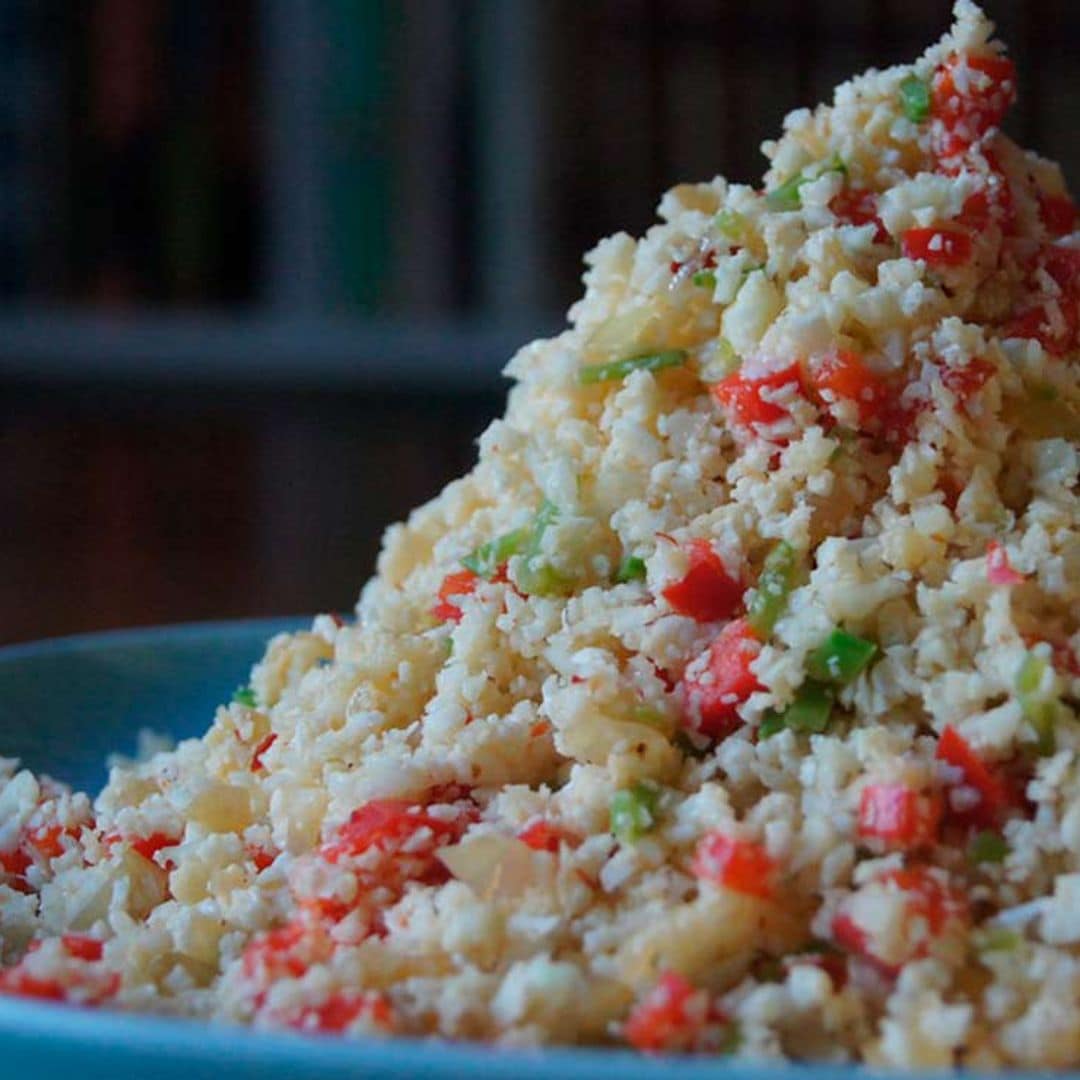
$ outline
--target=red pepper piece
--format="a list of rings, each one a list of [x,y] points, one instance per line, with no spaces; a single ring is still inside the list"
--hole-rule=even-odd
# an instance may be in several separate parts
[[[705,995],[698,991],[682,976],[673,972],[667,972],[636,1006],[628,1017],[623,1030],[627,1042],[640,1051],[648,1053],[691,1049],[705,1020]]]
[[[690,665],[681,682],[681,696],[684,704],[685,726],[703,735],[721,739],[739,726],[740,720],[737,709],[752,693],[763,688],[749,667],[760,653],[761,645],[744,618],[728,623],[713,642],[702,658]]]
[[[929,266],[953,267],[962,265],[970,259],[973,250],[973,246],[970,234],[955,227],[942,227],[917,227],[906,230],[902,235],[901,244],[903,254],[906,258],[925,261]]]
[[[767,398],[785,387],[801,387],[801,370],[796,363],[786,368],[755,379],[748,378],[740,372],[736,372],[713,385],[711,392],[723,409],[731,426],[748,430],[757,424],[771,425],[790,415],[786,408]]]
[[[812,380],[818,393],[827,405],[839,399],[854,402],[858,407],[860,428],[865,429],[879,422],[889,397],[887,388],[882,379],[869,369],[856,353],[845,350],[837,350],[822,359],[813,369]]]
[[[388,1031],[392,1029],[395,1021],[393,1009],[388,999],[382,994],[374,991],[352,992],[341,991],[330,995],[325,1001],[315,1006],[306,1006],[288,1020],[288,1025],[298,1030],[328,1034],[340,1034],[355,1021],[362,1017],[377,1026]]]
[[[699,878],[745,894],[771,899],[775,890],[777,867],[775,862],[759,843],[731,837],[721,832],[713,832],[704,837],[697,847],[692,866],[693,872]]]
[[[542,819],[538,819],[517,834],[517,838],[534,850],[558,853],[562,842],[568,842],[572,839],[559,828]]]
[[[992,364],[980,358],[973,358],[964,367],[942,367],[942,383],[954,394],[961,404],[965,405],[972,396],[981,389],[996,370]]]
[[[700,622],[710,622],[730,617],[742,602],[743,585],[729,574],[723,562],[707,540],[695,539],[688,543],[688,569],[683,578],[665,588],[662,594],[675,610]]]
[[[1051,236],[1057,237],[1070,234],[1075,230],[1077,219],[1077,207],[1068,194],[1054,195],[1040,193],[1039,197],[1040,213],[1043,223]]]
[[[69,934],[64,935],[61,939],[64,950],[72,957],[90,963],[101,961],[103,954],[103,944],[101,940],[82,935]]]
[[[999,126],[1009,108],[1016,98],[1016,75],[1014,63],[1006,57],[987,55],[953,54],[934,74],[931,84],[931,114],[935,121],[934,136],[935,148],[940,157],[948,157],[961,153],[977,142],[992,128]]]
[[[857,830],[861,837],[881,840],[891,848],[909,850],[933,844],[937,837],[943,810],[940,795],[922,793],[905,784],[871,784],[863,789],[859,805]]]
[[[441,621],[459,622],[463,616],[462,610],[451,598],[469,595],[474,592],[479,581],[478,575],[471,570],[466,569],[446,575],[438,593],[439,602],[432,609],[432,614]]]
[[[860,226],[872,223],[876,225],[874,242],[879,243],[889,242],[890,235],[878,215],[877,198],[873,192],[859,188],[845,187],[829,202],[829,208],[842,224]]]
[[[145,837],[135,837],[130,840],[131,849],[155,865],[159,865],[155,858],[156,854],[164,848],[176,845],[179,842],[177,838],[161,832],[157,832]],[[165,861],[165,870],[172,870],[175,864],[170,860]]]
[[[1026,580],[1025,576],[1014,569],[1010,563],[1007,550],[998,541],[992,541],[987,545],[986,560],[986,572],[988,581],[992,584],[1009,586],[1021,584]]]
[[[963,773],[962,785],[976,792],[977,800],[972,807],[963,811],[949,810],[950,819],[981,828],[992,828],[998,825],[1010,803],[1009,789],[1001,777],[992,770],[953,727],[947,726],[940,736],[935,756]]]
[[[264,754],[274,745],[278,737],[276,733],[271,732],[258,744],[253,753],[250,766],[250,770],[254,773],[262,771],[265,769],[262,759]]]

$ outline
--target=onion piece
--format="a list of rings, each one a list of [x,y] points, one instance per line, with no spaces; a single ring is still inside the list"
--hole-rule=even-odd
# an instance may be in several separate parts
[[[515,899],[536,888],[550,889],[554,881],[555,860],[550,853],[535,850],[516,838],[498,834],[490,834],[467,838],[459,843],[441,849],[436,855],[456,879],[466,884],[480,897],[486,899]]]

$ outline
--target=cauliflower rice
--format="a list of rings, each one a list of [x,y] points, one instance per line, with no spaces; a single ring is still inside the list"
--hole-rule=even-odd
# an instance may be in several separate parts
[[[612,236],[593,250],[570,328],[515,355],[507,413],[483,434],[477,467],[387,534],[376,577],[363,588],[354,624],[321,615],[307,632],[279,636],[204,737],[115,768],[96,801],[0,759],[0,990],[72,1003],[308,1031],[495,1041],[505,1045],[629,1043],[637,1049],[905,1066],[1075,1066],[1080,1064],[1080,234],[1059,169],[999,132],[1016,77],[981,10],[959,0],[951,32],[913,65],[869,72],[837,88],[832,105],[792,112],[768,155],[763,191],[718,179],[671,189],[645,237]]]

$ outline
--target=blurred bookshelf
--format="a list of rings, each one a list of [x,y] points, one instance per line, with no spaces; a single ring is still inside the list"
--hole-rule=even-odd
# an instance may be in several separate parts
[[[0,13],[0,377],[233,380],[435,384],[445,391],[490,388],[515,345],[556,328],[578,289],[581,252],[615,228],[645,229],[661,190],[680,179],[760,175],[759,145],[791,107],[818,99],[852,70],[911,57],[946,26],[950,5],[942,0],[768,0],[749,6],[725,0],[240,0],[93,0],[77,4],[10,0]],[[1025,84],[1013,129],[1076,172],[1080,157],[1072,132],[1080,112],[1080,72],[1070,59],[1080,11],[1065,0],[989,2],[1017,54]]]

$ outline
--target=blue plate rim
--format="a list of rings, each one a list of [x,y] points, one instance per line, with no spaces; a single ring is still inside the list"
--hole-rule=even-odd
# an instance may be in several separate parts
[[[141,1061],[149,1056],[185,1058],[194,1068],[215,1064],[249,1068],[272,1065],[275,1075],[319,1075],[331,1080],[346,1076],[375,1075],[409,1078],[427,1073],[435,1079],[482,1075],[486,1080],[549,1080],[553,1077],[599,1080],[615,1071],[629,1080],[643,1076],[715,1077],[720,1073],[741,1080],[786,1080],[796,1073],[813,1080],[850,1080],[854,1077],[896,1080],[898,1072],[845,1063],[794,1063],[781,1060],[739,1060],[707,1056],[645,1055],[623,1047],[580,1046],[511,1047],[475,1042],[409,1037],[378,1039],[290,1034],[179,1017],[90,1010],[67,1005],[0,998],[0,1033],[1,1041],[42,1039],[105,1052],[122,1052]],[[1006,1075],[1012,1080],[1040,1074],[1014,1072]],[[924,1070],[906,1075],[930,1076],[938,1073]]]
[[[82,632],[76,634],[53,636],[0,645],[0,661],[16,661],[66,651],[82,651],[102,646],[122,647],[149,643],[157,639],[182,640],[208,637],[240,631],[256,633],[262,629],[271,634],[310,625],[316,616],[307,612],[293,615],[277,615],[215,620],[198,620],[149,625],[144,627],[124,627]]]

